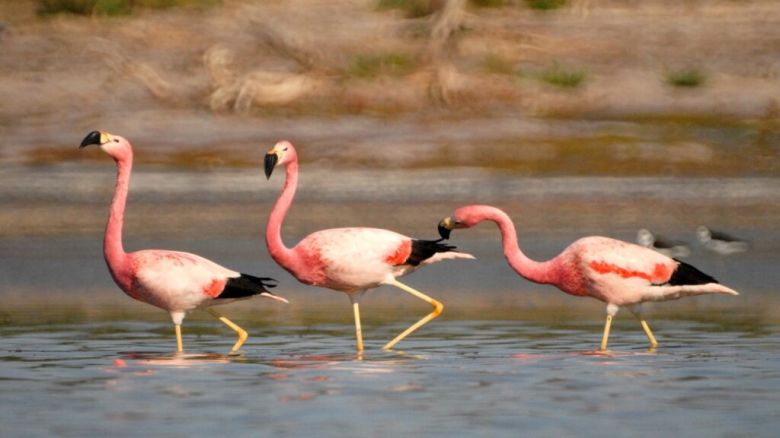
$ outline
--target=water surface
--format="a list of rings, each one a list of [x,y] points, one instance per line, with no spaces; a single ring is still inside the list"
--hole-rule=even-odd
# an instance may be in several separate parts
[[[532,284],[518,277],[505,263],[495,227],[488,225],[453,233],[452,243],[477,257],[477,261],[451,261],[426,267],[403,280],[445,303],[445,313],[400,343],[397,351],[382,352],[383,344],[429,311],[428,305],[389,286],[369,292],[362,303],[366,352],[356,357],[351,310],[343,294],[302,286],[269,259],[262,240],[262,225],[282,181],[266,182],[258,172],[246,170],[229,173],[144,170],[135,175],[125,224],[126,249],[165,248],[195,252],[240,271],[279,278],[278,293],[290,298],[290,306],[260,299],[231,304],[219,309],[251,334],[240,356],[227,356],[235,334],[202,311],[189,314],[184,324],[185,355],[174,355],[175,342],[168,314],[122,295],[108,275],[101,253],[102,232],[113,185],[113,168],[106,166],[11,167],[0,173],[0,376],[1,436],[312,436],[609,436],[776,436],[780,421],[780,334],[778,194],[776,178],[524,178],[463,168],[450,177],[440,171],[376,172],[319,170],[309,171],[283,231],[288,245],[318,228],[349,225],[388,227],[420,238],[435,238],[435,224],[459,205],[476,201],[494,203],[506,209],[518,224],[521,245],[532,258],[548,259],[580,236],[595,233],[632,241],[639,226],[688,242],[693,252],[686,260],[741,292],[741,296],[704,296],[646,306],[645,313],[661,345],[651,352],[637,321],[624,310],[615,319],[608,354],[597,354],[605,313],[603,302],[564,295],[551,287]],[[694,229],[704,223],[751,241],[750,251],[725,258],[707,251],[695,242]]]

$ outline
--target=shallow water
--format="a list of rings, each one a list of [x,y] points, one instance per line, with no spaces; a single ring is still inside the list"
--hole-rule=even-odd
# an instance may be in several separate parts
[[[367,350],[361,359],[354,354],[354,334],[348,302],[341,294],[300,286],[260,253],[254,239],[173,239],[150,241],[128,238],[133,247],[161,246],[198,252],[237,269],[271,275],[283,280],[278,291],[293,301],[288,307],[260,299],[225,306],[222,311],[248,330],[251,335],[240,356],[225,356],[234,340],[232,332],[203,313],[190,314],[184,324],[185,355],[175,355],[172,328],[167,314],[124,297],[112,284],[101,259],[99,238],[3,238],[0,325],[0,419],[4,436],[152,435],[157,436],[253,435],[382,436],[392,435],[595,436],[618,433],[639,436],[776,436],[780,398],[780,324],[776,297],[778,237],[777,233],[746,234],[755,242],[752,251],[725,259],[696,249],[689,260],[742,292],[740,297],[707,296],[647,306],[646,313],[661,345],[650,353],[643,332],[627,311],[619,314],[613,327],[609,354],[596,354],[604,317],[603,303],[573,297],[518,279],[506,266],[492,239],[459,237],[457,244],[480,257],[478,262],[436,264],[410,276],[405,281],[444,301],[446,313],[400,343],[397,351],[383,352],[381,346],[428,310],[426,306],[388,286],[366,294],[362,308]],[[524,238],[528,251],[541,258],[553,254],[575,235],[573,231],[563,235]]]
[[[350,324],[256,328],[241,356],[224,356],[232,340],[224,334],[185,335],[185,346],[193,353],[171,354],[172,335],[159,324],[133,321],[87,322],[38,328],[2,327],[0,331],[0,418],[5,436],[153,435],[157,436],[286,434],[328,436],[383,436],[403,434],[470,435],[598,436],[614,433],[648,436],[776,436],[780,380],[777,325],[766,326],[761,334],[723,328],[717,324],[664,320],[659,326],[663,345],[655,352],[647,352],[642,332],[619,323],[610,353],[598,354],[591,349],[599,338],[589,327],[559,327],[515,321],[468,321],[435,323],[403,342],[402,351],[382,352],[378,341],[369,341],[362,360],[351,353]],[[371,327],[372,335],[388,339],[399,326]]]
[[[188,172],[139,172],[127,212],[126,249],[165,248],[195,252],[237,270],[280,279],[277,292],[291,300],[290,306],[260,299],[226,305],[221,311],[251,333],[240,356],[226,356],[234,341],[232,332],[202,312],[191,313],[184,322],[185,355],[173,355],[175,342],[169,317],[163,312],[125,297],[113,284],[101,256],[101,235],[113,180],[113,171],[89,166],[57,168],[17,168],[0,172],[0,225],[0,436],[119,436],[294,435],[341,436],[451,435],[508,436],[776,436],[780,420],[780,294],[777,178],[731,179],[556,178],[513,180],[507,176],[469,172],[459,184],[433,183],[443,175],[383,172],[374,184],[336,184],[340,179],[312,173],[284,228],[288,244],[318,228],[346,225],[384,226],[425,238],[434,237],[437,220],[472,198],[469,181],[483,181],[478,199],[504,206],[517,221],[522,247],[535,259],[551,257],[581,235],[597,233],[632,241],[639,226],[691,243],[689,262],[741,292],[740,297],[704,296],[645,306],[644,311],[661,345],[652,353],[636,320],[623,310],[614,321],[608,354],[596,354],[604,317],[604,303],[572,296],[521,279],[505,264],[495,228],[488,225],[453,234],[452,243],[477,257],[477,261],[453,261],[426,267],[403,280],[445,303],[445,313],[400,343],[396,352],[382,352],[381,346],[429,310],[425,304],[388,286],[367,293],[361,305],[367,349],[361,359],[354,354],[354,328],[345,296],[300,285],[267,257],[259,230],[281,181],[269,186],[251,171],[224,176]],[[750,251],[723,258],[696,245],[693,232],[701,222],[721,227],[751,242]],[[183,188],[173,195],[158,189],[164,177],[166,186]],[[346,172],[343,181],[361,180],[360,174]],[[421,181],[437,190],[414,191]],[[394,204],[405,192],[412,201]],[[387,197],[374,202],[380,187]]]

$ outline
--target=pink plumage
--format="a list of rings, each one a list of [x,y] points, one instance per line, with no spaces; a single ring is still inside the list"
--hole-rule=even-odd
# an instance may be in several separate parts
[[[258,295],[285,302],[285,299],[270,293],[267,288],[275,286],[275,279],[250,276],[228,269],[195,254],[164,250],[145,250],[128,253],[124,251],[122,240],[123,219],[127,198],[133,158],[132,146],[125,138],[103,132],[93,131],[85,137],[80,147],[97,145],[117,162],[117,180],[103,243],[104,256],[110,272],[117,285],[130,297],[168,311],[175,325],[178,351],[183,351],[180,327],[186,313],[193,310]],[[230,352],[236,352],[247,339],[247,333],[235,324],[212,309],[207,310],[237,333],[238,339]]]
[[[291,205],[297,188],[298,174],[298,163],[297,152],[291,143],[283,141],[276,144],[265,156],[265,173],[269,178],[276,166],[285,165],[286,177],[283,190],[270,215],[266,229],[266,244],[272,258],[301,282],[310,285],[328,288],[347,293],[353,305],[355,320],[358,351],[362,351],[363,346],[358,303],[363,293],[367,290],[384,284],[393,285],[433,305],[433,311],[383,347],[389,349],[406,336],[440,314],[443,308],[441,303],[398,281],[397,278],[412,272],[422,266],[446,259],[469,259],[473,256],[455,251],[453,246],[443,244],[439,242],[414,239],[389,230],[357,227],[321,230],[310,234],[292,248],[286,247],[281,237],[281,225]]]
[[[643,302],[672,300],[687,296],[712,293],[738,295],[736,291],[720,284],[713,278],[690,265],[641,246],[605,237],[593,236],[580,238],[551,260],[540,262],[528,258],[519,247],[515,227],[508,215],[494,206],[473,205],[457,209],[451,216],[442,220],[439,225],[439,232],[443,238],[449,238],[450,231],[457,228],[469,228],[483,221],[491,221],[497,224],[501,233],[504,253],[509,265],[524,278],[537,283],[553,285],[571,295],[592,297],[607,303],[607,319],[600,350],[606,350],[611,322],[619,307],[626,306],[639,318],[653,348],[657,346],[657,342],[645,320],[641,318],[640,307]]]

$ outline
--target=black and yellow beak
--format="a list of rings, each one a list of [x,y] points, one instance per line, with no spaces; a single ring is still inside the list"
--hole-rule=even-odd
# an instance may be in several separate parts
[[[264,171],[267,179],[269,179],[279,159],[277,151],[275,149],[270,151],[265,155],[264,162]]]
[[[447,217],[440,221],[438,225],[438,232],[440,236],[444,239],[449,239],[450,237],[451,230],[458,228],[459,222],[455,221],[450,217]]]
[[[110,134],[98,131],[92,131],[83,139],[80,145],[80,149],[90,145],[102,145],[110,141]]]

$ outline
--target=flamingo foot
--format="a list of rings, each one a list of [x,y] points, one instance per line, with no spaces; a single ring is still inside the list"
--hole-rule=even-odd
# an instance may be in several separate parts
[[[641,319],[640,322],[650,342],[650,351],[654,351],[658,345],[658,343],[645,319]]]
[[[248,333],[243,329],[236,324],[213,309],[210,308],[206,310],[213,316],[219,320],[230,328],[235,331],[238,337],[236,342],[231,349],[229,354],[236,354],[248,338]]]
[[[391,284],[427,302],[433,306],[433,311],[408,328],[403,332],[397,336],[383,347],[384,350],[390,350],[399,342],[413,332],[431,320],[439,316],[442,312],[444,307],[442,303],[394,279]]]

